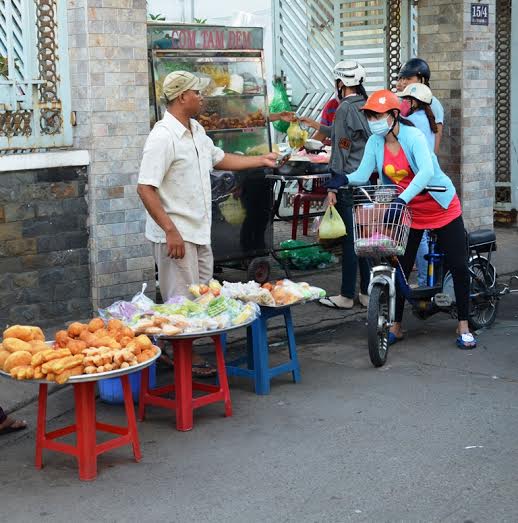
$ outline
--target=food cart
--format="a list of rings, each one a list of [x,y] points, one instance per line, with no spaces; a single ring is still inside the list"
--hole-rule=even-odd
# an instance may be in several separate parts
[[[267,117],[267,97],[264,73],[263,40],[263,28],[253,28],[174,24],[163,22],[148,23],[149,76],[150,80],[150,119],[152,125],[164,115],[165,107],[161,100],[163,79],[174,70],[186,70],[212,80],[205,94],[205,106],[199,120],[216,145],[229,153],[253,155],[271,151],[271,139]],[[212,190],[212,243],[215,260],[218,265],[234,264],[248,269],[249,279],[267,281],[269,274],[269,263],[263,257],[271,253],[273,241],[273,225],[270,217],[273,201],[271,182],[265,178],[264,168],[237,172],[215,171],[211,174]]]

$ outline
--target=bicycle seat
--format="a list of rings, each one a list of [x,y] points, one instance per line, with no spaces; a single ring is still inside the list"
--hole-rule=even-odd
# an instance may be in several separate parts
[[[496,236],[494,231],[492,230],[481,229],[468,233],[468,239],[470,247],[475,248],[485,246],[489,247],[490,244],[496,243]]]

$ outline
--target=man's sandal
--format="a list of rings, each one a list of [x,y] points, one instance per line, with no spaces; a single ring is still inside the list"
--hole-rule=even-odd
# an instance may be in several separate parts
[[[464,350],[471,350],[476,348],[477,342],[475,338],[472,333],[468,332],[469,333],[464,333],[459,336],[456,340],[456,344],[459,349]]]
[[[324,298],[318,300],[320,304],[327,307],[342,310],[349,310],[353,308],[354,304],[353,300],[351,299],[340,296],[332,296]]]
[[[4,422],[5,425],[0,429],[0,435],[4,435],[26,429],[27,428],[27,424],[25,421],[13,419],[8,417]]]

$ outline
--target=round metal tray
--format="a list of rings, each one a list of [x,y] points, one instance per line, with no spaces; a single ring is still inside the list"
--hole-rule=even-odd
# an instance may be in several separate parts
[[[197,333],[193,333],[179,334],[174,336],[158,334],[145,334],[149,337],[156,340],[172,340],[200,338],[216,336],[222,334],[239,329],[245,327],[249,326],[255,319],[244,323],[224,329],[218,329],[209,331],[205,331]]]
[[[84,374],[70,377],[63,385],[100,381],[106,379],[120,377],[146,368],[150,366],[160,357],[161,353],[160,347],[154,347],[158,350],[157,354],[150,359],[131,367],[101,373],[91,374]],[[28,383],[45,384],[43,383],[58,385],[55,381],[41,380],[18,380],[12,378],[10,374],[0,370],[0,376],[6,377],[13,380]]]

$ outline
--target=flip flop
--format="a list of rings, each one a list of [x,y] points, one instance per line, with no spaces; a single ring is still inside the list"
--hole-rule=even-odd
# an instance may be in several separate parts
[[[353,308],[351,307],[344,307],[340,306],[331,299],[331,297],[327,297],[329,298],[323,298],[319,300],[319,304],[320,304],[329,308],[333,308],[341,310],[350,310]]]
[[[456,340],[456,344],[459,349],[464,350],[471,350],[476,348],[477,344],[476,338],[472,334],[468,332],[469,333],[464,333],[459,336]]]
[[[388,344],[389,346],[393,345],[398,342],[404,339],[404,337],[397,337],[394,333],[390,332],[389,331],[388,340]]]
[[[212,366],[207,360],[205,362],[192,365],[192,375],[197,378],[209,378],[213,377],[217,375],[217,369]],[[202,370],[208,370],[211,372],[199,372]]]
[[[0,435],[4,435],[26,429],[28,424],[24,421],[20,420],[13,420],[12,424],[0,429]]]

